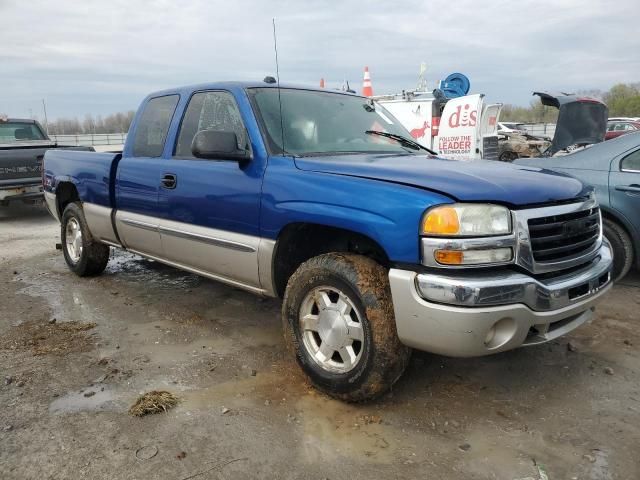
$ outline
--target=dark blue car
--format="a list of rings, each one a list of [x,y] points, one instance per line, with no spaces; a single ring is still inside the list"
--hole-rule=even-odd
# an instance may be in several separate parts
[[[619,279],[625,276],[632,266],[640,267],[640,132],[630,134],[563,156],[548,158],[521,159],[513,162],[520,165],[534,166],[567,173],[585,182],[594,186],[602,213],[604,234],[612,246],[614,255],[614,279]]]

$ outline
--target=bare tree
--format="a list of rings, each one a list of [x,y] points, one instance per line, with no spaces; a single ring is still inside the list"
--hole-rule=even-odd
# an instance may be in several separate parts
[[[94,134],[117,133],[126,133],[128,130],[135,114],[134,110],[107,115],[103,117],[99,115],[95,117],[87,113],[82,121],[77,118],[59,118],[49,122],[49,132],[54,135],[69,134]]]

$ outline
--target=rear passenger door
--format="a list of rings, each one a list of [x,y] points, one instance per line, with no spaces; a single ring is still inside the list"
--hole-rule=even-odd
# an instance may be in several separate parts
[[[166,160],[162,158],[168,131],[179,99],[179,95],[169,95],[149,99],[136,123],[132,145],[124,154],[118,165],[116,188],[116,226],[121,240],[127,249],[155,257],[162,257],[162,249],[158,227],[158,196],[163,180]]]
[[[250,161],[198,159],[193,156],[191,149],[194,136],[201,130],[216,130],[236,133],[239,148],[250,149],[251,145],[242,115],[235,97],[229,91],[201,91],[193,94],[190,98],[176,136],[173,155],[165,161],[165,172],[175,177],[175,185],[162,187],[159,196],[159,205],[162,217],[159,224],[164,258],[174,263],[232,282],[238,282],[245,286],[259,288],[258,270],[259,220],[260,196],[265,160],[255,155]]]

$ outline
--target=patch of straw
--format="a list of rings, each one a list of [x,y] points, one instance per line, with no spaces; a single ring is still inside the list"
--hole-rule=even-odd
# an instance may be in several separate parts
[[[38,356],[51,354],[61,356],[71,353],[87,352],[94,347],[91,335],[88,331],[96,327],[95,323],[86,323],[74,321],[68,322],[59,322],[52,324],[46,323],[26,322],[10,329],[0,340],[0,349],[15,350],[22,350],[31,349],[33,354]]]
[[[165,412],[177,405],[178,401],[177,397],[171,393],[166,391],[152,391],[144,394],[130,407],[129,414],[140,417],[150,414]]]

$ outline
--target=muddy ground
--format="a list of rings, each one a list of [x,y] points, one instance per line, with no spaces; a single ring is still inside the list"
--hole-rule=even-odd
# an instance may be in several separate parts
[[[356,406],[329,399],[310,388],[282,347],[278,300],[265,299],[122,252],[114,252],[105,275],[83,280],[69,272],[55,244],[60,239],[58,226],[41,207],[18,206],[0,210],[0,479],[225,479],[264,478],[337,479],[418,478],[441,479],[543,479],[545,474],[551,479],[639,479],[640,471],[640,278],[636,272],[615,287],[590,324],[553,343],[479,359],[452,359],[415,352],[408,371],[390,394],[371,404]],[[128,409],[141,394],[150,390],[168,390],[181,400],[173,410],[140,418],[129,416]]]

